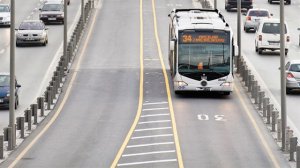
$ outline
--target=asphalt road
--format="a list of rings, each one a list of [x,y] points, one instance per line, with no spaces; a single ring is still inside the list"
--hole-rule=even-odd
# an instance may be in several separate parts
[[[186,94],[179,96],[174,95],[168,84],[161,61],[162,56],[168,75],[167,49],[169,13],[173,7],[192,8],[193,4],[191,0],[163,1],[155,1],[156,17],[153,16],[152,1],[143,1],[142,14],[141,13],[139,1],[108,0],[99,5],[96,11],[96,20],[91,19],[91,28],[87,32],[88,34],[75,63],[69,75],[69,87],[64,89],[65,97],[61,101],[54,118],[45,124],[54,122],[50,126],[36,132],[42,136],[17,150],[1,167],[8,167],[13,161],[19,167],[25,168],[48,167],[158,167],[251,167],[290,167],[266,129],[260,118],[247,98],[237,79],[235,89],[232,95],[227,97],[213,94]],[[24,154],[19,153],[24,149],[29,151]],[[157,29],[158,39],[154,36]],[[157,27],[153,25],[157,20]]]
[[[259,78],[263,80],[264,84],[267,88],[271,96],[276,100],[275,104],[280,110],[280,72],[278,68],[280,67],[280,59],[279,52],[266,52],[262,55],[258,55],[255,51],[255,33],[246,33],[242,30],[242,51],[244,56],[249,60],[259,76]],[[300,25],[298,21],[298,12],[300,8],[300,1],[296,0],[293,0],[291,5],[285,5],[285,20],[288,24],[291,38],[291,43],[287,57],[286,55],[286,60],[290,60],[299,59],[300,48],[299,45],[299,33],[300,33],[297,29]],[[300,136],[300,114],[297,105],[300,102],[299,91],[294,93],[287,95],[287,107],[288,125],[292,127],[295,135]],[[268,4],[267,1],[254,1],[254,7],[259,8],[264,8],[269,10],[274,16],[272,17],[278,18],[280,17],[279,4]],[[224,6],[224,2],[219,2],[219,8],[232,27],[235,33],[237,30],[237,15],[236,11],[226,12]],[[243,24],[246,16],[242,16],[242,22]]]
[[[16,111],[16,116],[22,116],[25,109],[30,107],[30,104],[36,103],[36,98],[42,95],[51,79],[52,74],[54,71],[60,56],[62,55],[62,49],[63,31],[63,25],[45,25],[49,28],[48,35],[49,44],[45,47],[39,46],[17,47],[15,53],[16,63],[16,76],[19,82],[22,86],[20,90],[19,99],[20,103],[19,107]],[[22,21],[28,19],[39,19],[39,9],[44,1],[34,0],[26,1],[20,0],[16,0],[16,29]],[[0,72],[9,72],[10,60],[9,56],[10,48],[10,28],[2,27],[0,30]],[[68,9],[68,26],[69,30],[72,29],[72,25],[78,12],[80,11],[80,5],[81,1],[72,1]],[[9,121],[9,111],[5,109],[0,109],[0,130],[7,126]],[[0,3],[8,3],[8,0],[4,0]]]

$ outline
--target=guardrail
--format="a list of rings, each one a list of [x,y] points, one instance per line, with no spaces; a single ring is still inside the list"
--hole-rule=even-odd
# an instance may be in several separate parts
[[[275,99],[270,95],[272,94],[266,91],[266,86],[262,85],[262,80],[258,79],[257,73],[254,73],[254,67],[250,66],[248,60],[247,62],[246,57],[240,56],[242,57],[235,57],[236,69],[237,76],[241,83],[244,87],[251,101],[255,107],[259,115],[262,117],[263,121],[272,134],[273,138],[275,139],[277,143],[283,141],[282,136],[282,130],[281,126],[282,122],[280,116],[279,110],[279,105],[275,103]],[[298,138],[294,136],[294,132],[291,128],[287,126],[285,131],[286,133],[284,141],[285,141],[285,146],[281,147],[285,153],[289,153],[289,161],[296,162],[296,168],[300,168],[300,147],[298,144]],[[212,4],[210,0],[199,0],[203,8],[207,8],[212,9]],[[296,161],[294,156],[296,152]]]
[[[80,41],[84,32],[86,24],[88,23],[89,19],[94,7],[94,1],[88,0],[84,7],[84,18],[80,17],[67,45],[67,56],[62,55],[54,72],[51,80],[45,91],[43,96],[37,98],[37,102],[30,105],[31,106],[24,111],[24,117],[16,117],[16,131],[14,132],[19,142],[18,146],[32,131],[32,129],[35,129],[55,107],[57,101],[62,91],[62,88],[66,80],[66,78],[72,63],[78,51],[79,47]],[[15,143],[14,145],[11,139],[13,133],[11,127],[6,127],[3,131],[4,135],[0,135],[0,163],[4,161],[4,159],[8,157],[9,153],[14,149]],[[24,124],[27,123],[27,126]]]

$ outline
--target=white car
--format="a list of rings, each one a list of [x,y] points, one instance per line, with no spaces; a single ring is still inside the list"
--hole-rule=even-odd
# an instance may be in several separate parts
[[[257,29],[255,37],[255,51],[262,55],[263,51],[269,50],[273,51],[280,50],[280,20],[278,19],[273,18],[269,19],[266,19],[262,20]],[[285,23],[285,55],[287,55],[289,48],[290,42],[290,38],[289,31],[287,23]]]
[[[0,4],[0,26],[10,26],[11,22],[10,13],[10,6],[7,4]]]
[[[46,28],[44,23],[40,20],[25,20],[20,24],[19,29],[16,29],[16,46],[19,46],[23,44],[41,44],[44,46],[46,46],[48,42],[48,28]]]
[[[261,20],[270,18],[273,15],[266,9],[260,9],[254,8],[256,9],[249,9],[249,10],[246,15],[244,25],[244,31],[247,32],[250,30],[256,31],[257,28]]]

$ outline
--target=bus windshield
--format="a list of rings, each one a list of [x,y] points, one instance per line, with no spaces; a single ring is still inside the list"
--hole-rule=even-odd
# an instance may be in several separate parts
[[[224,32],[181,32],[179,36],[178,55],[178,71],[181,75],[186,76],[193,79],[200,80],[203,75],[207,76],[207,80],[211,80],[226,76],[230,73],[230,49],[229,33]]]

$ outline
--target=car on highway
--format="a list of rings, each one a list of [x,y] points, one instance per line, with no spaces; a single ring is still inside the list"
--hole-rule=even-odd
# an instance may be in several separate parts
[[[255,51],[259,53],[259,54],[263,54],[263,51],[269,50],[273,51],[280,50],[280,20],[276,18],[271,18],[269,19],[265,19],[261,21],[257,29],[255,37]],[[288,26],[286,22],[285,23],[285,55],[287,55],[289,48],[290,42],[290,38]]]
[[[9,108],[9,104],[10,90],[10,74],[8,73],[2,73],[4,72],[0,73],[0,108]],[[19,85],[16,79],[15,84],[15,108],[16,110],[19,104],[19,88],[21,87],[20,83]]]
[[[274,2],[280,2],[280,0],[268,0],[268,3],[272,4]],[[285,0],[286,4],[291,4],[291,0]]]
[[[292,61],[288,61],[285,67],[286,69],[286,93],[289,94],[295,89],[300,89],[300,60],[290,60]]]
[[[226,11],[229,11],[233,8],[237,8],[237,0],[225,0],[225,7]],[[244,8],[248,10],[253,8],[253,0],[241,0],[241,8]]]
[[[26,21],[22,21],[18,29],[16,29],[16,46],[18,47],[24,44],[41,44],[44,46],[46,46],[48,42],[48,28],[44,26],[46,25],[40,20],[24,20]]]
[[[0,4],[0,26],[10,26],[11,22],[10,11],[10,6],[7,4]]]
[[[260,9],[257,8],[253,9],[249,9],[247,13],[245,15],[244,30],[245,32],[249,32],[251,30],[255,32],[261,20],[270,18],[270,17],[274,15],[270,13],[268,9]]]
[[[39,16],[40,20],[42,20],[45,24],[50,23],[60,23],[64,24],[64,5],[60,2],[55,2],[51,1],[44,4],[42,8],[40,8],[40,12]]]
[[[44,3],[51,2],[58,2],[64,4],[64,0],[45,0]],[[70,5],[70,0],[67,0],[67,5]]]

